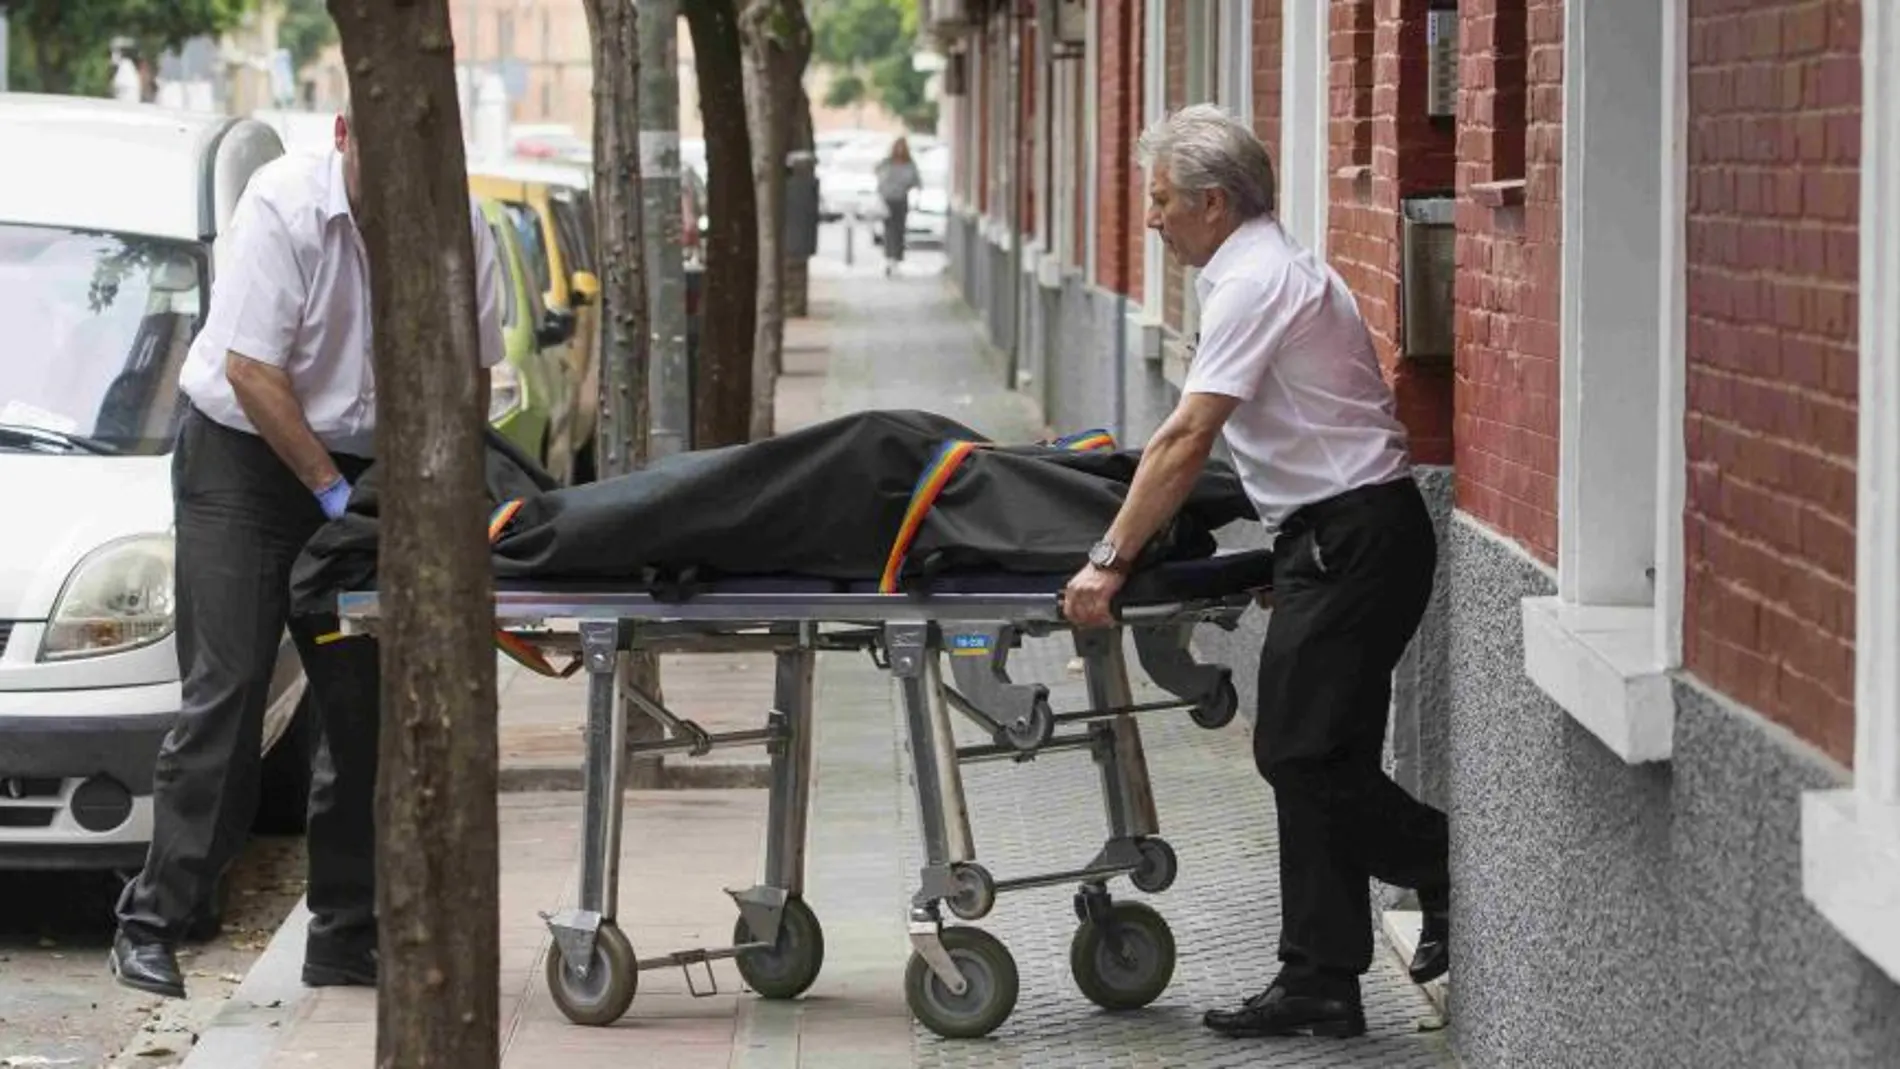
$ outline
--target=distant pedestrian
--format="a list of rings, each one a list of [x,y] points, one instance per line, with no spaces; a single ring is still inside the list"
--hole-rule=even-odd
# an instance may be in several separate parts
[[[894,142],[889,155],[878,163],[876,169],[879,196],[885,207],[883,238],[886,277],[891,276],[904,258],[906,225],[910,191],[922,188],[921,176],[911,156],[907,139],[899,136]]]
[[[376,411],[368,263],[356,220],[361,201],[357,144],[346,114],[336,119],[334,152],[286,155],[258,169],[243,192],[225,237],[205,321],[190,349],[179,384],[190,403],[174,447],[176,642],[182,680],[182,707],[156,758],[153,835],[144,869],[122,893],[109,968],[122,985],[167,997],[186,996],[174,949],[180,939],[217,927],[216,887],[244,841],[255,808],[265,703],[282,634],[291,626],[324,738],[307,815],[309,927],[302,978],[310,986],[375,985],[379,975],[375,913],[374,793],[378,737],[378,665],[374,642],[321,643],[310,620],[289,620],[289,575],[296,556],[322,524],[343,514],[356,481],[373,461]],[[500,276],[493,235],[470,198],[477,322],[479,410],[487,411],[488,369],[503,359]]]
[[[1274,217],[1275,184],[1269,155],[1247,126],[1210,104],[1174,112],[1141,138],[1140,151],[1152,164],[1148,222],[1177,261],[1196,267],[1201,327],[1177,408],[1146,445],[1128,498],[1088,564],[1070,581],[1065,612],[1080,627],[1112,623],[1109,606],[1143,546],[1181,505],[1217,439],[1224,439],[1262,522],[1273,535],[1273,608],[1260,658],[1255,763],[1274,793],[1278,834],[1282,968],[1267,988],[1233,1009],[1208,1011],[1204,1024],[1229,1036],[1360,1035],[1366,1030],[1359,979],[1373,961],[1369,878],[1418,890],[1425,926],[1409,972],[1420,984],[1445,973],[1449,960],[1448,819],[1414,798],[1387,776],[1380,765],[1394,668],[1422,618],[1434,583],[1436,533],[1412,473],[1407,435],[1352,292],[1323,258],[1299,246]]]

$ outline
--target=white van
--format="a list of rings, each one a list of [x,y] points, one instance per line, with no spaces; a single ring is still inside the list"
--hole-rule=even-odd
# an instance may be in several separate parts
[[[252,173],[284,151],[278,135],[262,122],[103,100],[0,92],[0,258],[0,501],[10,518],[0,526],[0,868],[140,868],[151,833],[153,770],[158,747],[181,706],[174,636],[171,453],[182,406],[177,388],[180,366],[203,317],[216,260],[213,246]],[[304,683],[294,649],[286,634],[272,686],[259,819],[272,830],[300,831],[316,734],[313,715],[300,715]]]

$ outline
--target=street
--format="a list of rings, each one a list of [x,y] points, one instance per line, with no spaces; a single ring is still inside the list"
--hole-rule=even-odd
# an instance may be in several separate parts
[[[113,906],[122,882],[114,873],[9,872],[0,875],[0,1068],[72,1066],[76,1069],[177,1066],[183,1062],[195,1038],[233,990],[303,891],[304,849],[301,837],[258,837],[241,853],[230,875],[224,932],[207,944],[181,947],[179,956],[190,998],[176,1003],[119,986],[107,972],[106,957],[114,931]]]

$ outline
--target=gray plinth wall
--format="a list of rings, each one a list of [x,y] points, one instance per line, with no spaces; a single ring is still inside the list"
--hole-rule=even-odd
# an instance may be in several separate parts
[[[1467,1066],[1900,1066],[1900,989],[1848,944],[1807,904],[1800,891],[1799,792],[1839,785],[1839,772],[1788,733],[1690,681],[1678,681],[1674,755],[1669,762],[1631,767],[1613,754],[1524,676],[1519,602],[1556,591],[1550,574],[1460,514],[1451,524],[1447,730],[1427,729],[1426,766],[1442,740],[1453,837],[1455,957],[1449,993],[1454,1042]]]

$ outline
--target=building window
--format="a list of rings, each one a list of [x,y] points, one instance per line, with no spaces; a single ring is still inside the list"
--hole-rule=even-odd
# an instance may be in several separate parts
[[[1856,548],[1855,733],[1853,785],[1845,789],[1810,792],[1802,799],[1803,893],[1855,947],[1900,982],[1900,661],[1893,653],[1900,645],[1900,102],[1900,4],[1862,3],[1862,111],[1859,246],[1859,386]]]
[[[1526,134],[1528,123],[1528,43],[1527,0],[1498,0],[1493,32],[1495,94],[1493,100],[1494,137],[1491,178],[1495,181],[1524,178],[1526,173]]]
[[[1594,0],[1566,5],[1561,373],[1558,595],[1527,599],[1523,605],[1526,674],[1626,762],[1663,760],[1671,754],[1675,707],[1668,671],[1680,664],[1685,359],[1682,252],[1687,0]]]

